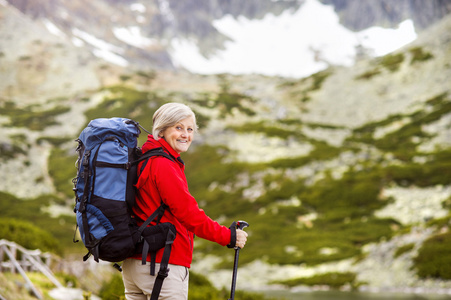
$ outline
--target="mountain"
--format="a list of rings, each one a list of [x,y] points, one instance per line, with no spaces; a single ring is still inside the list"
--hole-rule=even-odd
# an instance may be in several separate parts
[[[389,27],[390,28],[394,27],[401,22],[407,19],[412,19],[415,25],[415,28],[421,31],[434,24],[449,13],[451,10],[451,2],[444,0],[435,1],[411,0],[402,0],[398,1],[382,0],[374,1],[368,0],[358,1],[336,0],[323,0],[322,3],[327,4],[331,4],[338,13],[343,24],[348,28],[355,31],[359,31],[367,28],[373,26]],[[364,18],[360,17],[364,14]]]
[[[449,1],[429,1],[435,4],[416,14],[439,10],[434,23],[422,25],[411,42],[385,55],[362,55],[348,65],[330,63],[311,75],[286,77],[261,74],[197,74],[175,66],[168,46],[173,37],[202,41],[199,46],[207,57],[227,47],[227,38],[213,26],[219,20],[251,26],[271,20],[278,25],[310,7],[321,9],[343,33],[346,12],[361,11],[345,2],[333,2],[247,1],[245,5],[236,1],[159,1],[142,3],[127,1],[16,1],[0,2],[0,196],[0,216],[34,221],[39,227],[48,229],[68,252],[83,251],[66,238],[74,233],[72,178],[75,174],[75,137],[92,118],[120,116],[136,119],[146,128],[151,128],[150,116],[159,105],[168,101],[187,102],[198,115],[200,131],[189,152],[184,154],[190,190],[209,215],[226,225],[238,217],[249,221],[249,243],[240,255],[240,288],[261,290],[270,287],[332,284],[337,277],[342,288],[413,292],[417,287],[427,291],[449,293],[451,276],[439,267],[448,264],[451,257],[440,246],[449,249],[450,199],[450,138],[451,18],[445,14]],[[229,285],[232,253],[197,238],[194,270],[204,273],[218,286]],[[356,30],[385,24],[379,7],[377,17]],[[363,5],[371,3],[397,6],[393,2],[357,1]],[[388,20],[396,24],[404,19],[404,12]],[[141,38],[124,42],[126,35]],[[398,1],[400,12],[408,2]],[[414,25],[417,17],[410,15]]]
[[[157,0],[144,2],[134,1],[99,1],[68,4],[64,1],[39,0],[35,1],[10,0],[7,9],[16,9],[17,20],[27,18],[29,23],[36,23],[41,35],[51,32],[56,37],[61,47],[81,48],[93,58],[100,58],[119,66],[142,71],[183,68],[196,73],[210,74],[215,73],[261,73],[269,75],[304,77],[324,69],[331,65],[351,65],[360,52],[384,55],[413,40],[417,31],[422,30],[448,13],[450,9],[450,0],[416,1],[321,1],[316,0],[294,1],[248,1],[244,4],[240,1],[169,1]],[[3,30],[10,33],[14,26],[12,21],[10,26],[4,26]],[[386,46],[382,53],[374,47]],[[358,18],[363,12],[368,18]],[[84,57],[80,64],[86,64]],[[414,23],[405,23],[408,19]]]

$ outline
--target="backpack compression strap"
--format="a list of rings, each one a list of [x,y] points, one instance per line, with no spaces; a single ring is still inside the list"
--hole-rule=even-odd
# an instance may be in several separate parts
[[[151,300],[157,300],[159,296],[162,286],[164,279],[168,276],[169,268],[168,268],[170,253],[171,255],[172,245],[176,236],[176,230],[174,225],[169,223],[163,223],[155,226],[165,226],[166,230],[165,242],[163,255],[160,264],[160,268],[156,277],[154,285],[152,291]],[[142,259],[142,264],[145,265],[146,263],[147,253],[150,253],[151,258],[150,275],[155,276],[156,250],[150,250],[150,246],[146,239],[143,240]],[[157,224],[159,224],[161,218],[167,206],[162,202],[158,209],[141,225],[138,231],[141,235],[144,229],[155,219],[157,219]]]
[[[169,269],[168,267],[169,259],[173,243],[176,236],[175,227],[171,224],[173,228],[169,228],[166,240],[163,256],[160,265],[160,269],[156,278],[152,291],[151,300],[158,300],[164,279],[168,276]]]
[[[85,152],[82,163],[83,165],[84,189],[82,198],[80,202],[79,211],[82,216],[82,221],[85,238],[85,245],[89,250],[88,254],[84,256],[83,260],[86,261],[90,255],[92,249],[93,250],[95,259],[98,263],[98,251],[97,247],[99,242],[89,231],[89,225],[87,217],[87,205],[89,198],[89,192],[91,187],[91,183],[90,178],[92,174],[90,173],[89,168],[89,160],[91,153],[90,149]]]

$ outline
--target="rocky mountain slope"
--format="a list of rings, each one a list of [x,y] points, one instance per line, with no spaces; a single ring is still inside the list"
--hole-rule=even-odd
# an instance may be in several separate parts
[[[226,223],[238,215],[250,221],[250,244],[242,254],[243,265],[240,269],[242,288],[263,289],[281,278],[295,280],[320,274],[353,272],[357,278],[346,287],[358,283],[369,289],[410,291],[417,287],[448,292],[451,285],[448,278],[423,279],[411,269],[422,245],[430,237],[448,233],[450,188],[447,154],[451,145],[450,91],[451,65],[451,20],[449,16],[421,32],[417,40],[396,52],[380,58],[362,59],[352,67],[333,67],[306,78],[294,79],[256,75],[231,75],[203,76],[176,69],[165,61],[167,56],[160,46],[147,57],[137,55],[138,49],[120,48],[139,64],[142,60],[161,62],[161,69],[155,70],[147,64],[141,69],[126,68],[94,58],[89,47],[77,47],[72,38],[81,36],[95,44],[99,42],[85,35],[90,14],[68,15],[59,1],[8,1],[0,1],[1,28],[0,71],[0,189],[4,201],[5,193],[30,202],[38,196],[55,199],[40,209],[51,214],[61,227],[67,222],[62,216],[73,216],[70,180],[73,176],[74,140],[84,125],[93,117],[125,116],[137,119],[150,129],[149,116],[158,105],[166,101],[178,101],[190,104],[198,115],[201,129],[191,152],[186,154],[188,180],[193,193],[207,212],[219,221]],[[217,270],[231,262],[220,250],[198,240],[198,251],[193,270],[206,273],[217,286],[228,285],[231,270]],[[121,17],[119,7],[130,6],[134,3],[93,1],[70,3],[74,11],[87,9],[101,11],[104,15],[93,21],[109,28],[110,21],[117,13],[120,20],[127,20],[130,16]],[[61,31],[61,36],[50,34],[43,17],[50,12],[57,12],[61,22],[54,24],[76,24],[80,31]],[[256,1],[245,10],[249,16],[261,16],[267,10],[282,11],[289,2],[267,2],[268,7],[257,6]],[[234,7],[221,6],[219,14],[234,12]],[[113,33],[102,31],[100,25],[93,30],[105,37]],[[138,21],[141,6],[134,6]],[[154,2],[164,11],[164,1]],[[103,48],[120,47],[112,42]]]

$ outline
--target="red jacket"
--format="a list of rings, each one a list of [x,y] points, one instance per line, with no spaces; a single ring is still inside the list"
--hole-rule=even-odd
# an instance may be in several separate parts
[[[157,156],[150,158],[136,185],[139,190],[141,197],[136,197],[136,203],[133,210],[139,225],[151,214],[159,207],[162,201],[169,206],[169,211],[166,210],[160,222],[169,222],[176,226],[177,232],[176,238],[173,244],[169,262],[171,264],[184,266],[189,268],[192,262],[193,244],[194,234],[200,237],[220,244],[224,246],[229,244],[231,240],[231,232],[229,228],[220,225],[205,214],[203,210],[199,208],[196,201],[189,191],[187,181],[184,172],[185,166],[178,153],[172,149],[170,145],[163,139],[156,140],[149,134],[147,142],[142,146],[143,153],[151,149],[161,147],[169,154],[175,158],[175,162],[161,156]],[[164,249],[160,249],[157,253],[156,261],[160,262]],[[132,258],[141,259],[141,255],[137,255]],[[150,261],[149,255],[146,260]],[[139,166],[140,169],[142,162]]]

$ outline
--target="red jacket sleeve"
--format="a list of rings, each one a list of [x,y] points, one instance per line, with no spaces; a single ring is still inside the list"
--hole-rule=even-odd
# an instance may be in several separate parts
[[[157,187],[162,200],[165,204],[169,206],[170,211],[179,222],[190,231],[200,237],[220,244],[224,246],[230,243],[231,236],[230,229],[219,224],[206,215],[204,211],[200,209],[196,200],[190,193],[184,172],[177,163],[162,157],[154,160],[152,168],[152,177]]]

